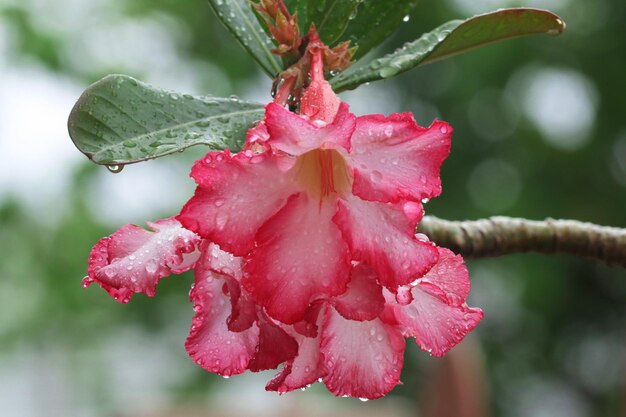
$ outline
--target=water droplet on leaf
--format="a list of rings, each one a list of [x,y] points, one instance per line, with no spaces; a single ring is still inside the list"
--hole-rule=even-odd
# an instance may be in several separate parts
[[[112,164],[110,165],[106,165],[106,167],[111,173],[115,173],[115,174],[119,173],[123,170],[124,166],[125,165],[120,165]]]

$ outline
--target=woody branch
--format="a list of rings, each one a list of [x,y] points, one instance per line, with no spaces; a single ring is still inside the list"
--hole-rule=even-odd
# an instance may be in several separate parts
[[[518,218],[502,217],[501,216],[472,221],[450,221],[431,216],[425,216],[419,226],[418,231],[425,234],[437,244],[451,249],[466,256],[477,257],[486,257],[525,252],[536,252],[546,254],[568,254],[598,260],[610,265],[626,266],[626,229],[603,226],[571,220],[557,220],[549,218],[543,221],[536,221]]]

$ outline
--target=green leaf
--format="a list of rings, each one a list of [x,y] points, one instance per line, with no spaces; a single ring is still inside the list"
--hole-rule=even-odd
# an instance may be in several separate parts
[[[505,9],[490,13],[476,16],[465,21],[457,20],[446,23],[433,31],[425,34],[417,40],[410,42],[394,52],[373,61],[368,65],[341,74],[334,78],[330,82],[336,92],[352,89],[364,83],[392,77],[420,65],[447,58],[475,48],[503,40],[531,34],[539,34],[558,35],[564,30],[565,24],[558,16],[548,11],[534,9],[520,8],[518,9]]]
[[[357,7],[362,0],[318,0],[314,1],[306,0],[286,0],[285,4],[290,13],[297,13],[299,26],[302,34],[308,33],[309,27],[313,23],[316,27],[322,41],[326,44],[332,46],[335,42],[344,32],[351,18],[353,17]]]
[[[109,75],[89,87],[81,96],[71,112],[68,123],[69,133],[76,147],[98,165],[123,165],[160,157],[200,144],[207,145],[216,150],[227,149],[238,151],[244,142],[246,133],[251,124],[263,117],[264,110],[262,105],[230,98],[199,97],[162,90],[123,75]]]
[[[403,19],[414,9],[417,4],[417,0],[365,0],[360,2],[347,27],[339,41],[351,40],[351,46],[359,46],[353,58],[357,60],[364,56],[365,54],[388,38],[390,34],[394,31],[403,23]]]
[[[283,68],[279,60],[271,51],[275,47],[270,38],[265,32],[257,20],[248,1],[246,0],[209,0],[210,5],[218,17],[222,22],[239,42],[253,57],[270,77],[274,78],[277,73],[281,72]]]

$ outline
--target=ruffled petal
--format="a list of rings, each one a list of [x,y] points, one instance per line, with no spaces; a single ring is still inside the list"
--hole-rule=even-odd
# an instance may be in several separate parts
[[[242,276],[243,258],[235,256],[222,250],[218,245],[204,240],[202,247],[202,256],[199,260],[196,266],[196,270],[203,271],[211,271],[218,274],[224,279],[230,298],[232,310],[227,322],[229,330],[239,332],[248,329],[257,319],[257,306],[251,299],[248,294],[241,290],[240,281]]]
[[[95,281],[118,301],[124,303],[128,302],[134,293],[144,293],[149,296],[153,296],[160,279],[170,274],[183,272],[193,266],[199,255],[196,246],[200,240],[196,234],[182,227],[177,220],[171,218],[148,223],[153,232],[141,228],[135,225],[126,225],[110,236],[102,239],[93,247],[89,257],[88,276],[82,281],[85,288]]]
[[[465,302],[470,290],[470,284],[468,271],[462,256],[454,254],[452,251],[446,248],[437,247],[440,256],[436,265],[419,281],[431,283],[441,289],[445,294],[449,304],[455,306],[459,306]]]
[[[243,281],[245,287],[252,295],[258,303],[264,306],[271,317],[285,323],[291,324],[302,320],[309,304],[315,297],[339,295],[345,291],[349,279],[350,261],[348,249],[338,229],[331,220],[336,210],[336,203],[327,201],[322,203],[309,200],[305,193],[291,197],[285,208],[262,227],[256,238],[257,246],[250,255],[245,266],[246,276]]]
[[[342,149],[350,150],[350,138],[354,130],[356,117],[350,113],[347,104],[341,103],[333,122],[327,125],[322,121],[309,121],[275,103],[271,103],[266,106],[266,117],[265,121],[270,138],[267,142],[272,149],[282,151],[291,155],[298,156],[315,149]]]
[[[348,320],[344,318],[332,308],[328,308],[326,314],[321,337],[321,351],[324,356],[328,374],[322,379],[330,392],[337,396],[350,396],[371,399],[382,397],[394,388],[400,381],[400,376],[403,365],[403,357],[405,346],[405,341],[400,332],[394,327],[385,324],[378,319],[370,321],[358,321]]]
[[[243,152],[248,151],[255,153],[261,153],[268,149],[267,148],[266,143],[269,138],[269,134],[266,126],[264,120],[261,120],[254,126],[249,129],[246,134],[246,139],[242,149]]]
[[[259,324],[260,331],[259,338],[259,344],[255,355],[248,366],[249,369],[254,372],[277,368],[278,365],[284,362],[292,360],[298,353],[298,345],[295,339],[288,334],[280,327],[269,319],[261,317]]]
[[[449,303],[445,293],[433,284],[426,282],[421,282],[411,290],[413,298],[412,302],[406,306],[400,305],[395,306],[394,312],[399,323],[405,327],[405,335],[415,338],[417,344],[424,350],[435,356],[442,356],[459,342],[476,326],[483,316],[483,312],[479,309],[469,307],[465,304],[456,306]],[[389,294],[388,302],[394,298]]]
[[[266,390],[278,392],[282,394],[300,388],[305,388],[326,375],[327,371],[323,362],[323,356],[320,351],[321,332],[315,331],[315,333],[307,335],[302,334],[295,326],[283,326],[286,332],[290,334],[298,343],[298,353],[295,358],[287,362],[281,370],[266,386]],[[321,326],[324,318],[324,314],[319,314],[324,310],[323,306],[324,302],[321,301],[316,303],[307,312],[307,320],[304,327],[306,328],[310,324],[317,328]]]
[[[371,115],[359,117],[352,139],[352,150],[349,157],[350,163],[354,170],[353,193],[364,199],[376,201],[393,202],[405,199],[416,201],[437,196],[441,193],[440,166],[449,153],[452,129],[447,123],[436,120],[428,129],[418,126],[409,112],[386,117],[382,115]]]
[[[372,320],[380,315],[384,307],[385,301],[382,291],[382,287],[377,283],[377,277],[375,272],[365,264],[361,263],[353,266],[348,290],[343,294],[333,299],[333,304],[335,308],[344,318],[357,321]]]
[[[190,333],[185,343],[186,351],[195,362],[206,370],[227,376],[244,373],[255,354],[259,343],[259,328],[255,323],[246,330],[239,332],[230,331],[227,325],[227,320],[231,313],[231,304],[229,295],[225,293],[224,288],[226,283],[222,276],[210,270],[196,268],[196,283],[190,294],[190,299],[194,304],[195,315],[193,319]]]
[[[418,203],[398,203],[394,204],[366,201],[354,196],[349,196],[339,201],[337,214],[333,220],[341,230],[349,246],[354,259],[368,263],[378,274],[381,284],[387,287],[393,291],[399,286],[405,285],[421,277],[437,262],[438,256],[437,249],[429,243],[418,240],[414,235],[413,231],[416,224],[416,216],[421,215],[421,210]]]
[[[288,392],[301,388],[305,388],[326,375],[327,371],[323,363],[323,356],[320,351],[320,334],[316,337],[307,337],[295,332],[293,334],[298,344],[298,354],[295,359],[285,364],[283,368],[266,386],[266,390],[271,391],[275,391],[282,394]]]
[[[186,204],[177,218],[185,227],[218,244],[225,250],[238,256],[246,255],[253,246],[254,237],[261,225],[282,208],[290,195],[296,192],[295,183],[288,172],[284,172],[279,168],[277,158],[270,153],[256,154],[245,152],[233,155],[226,151],[222,153],[214,152],[209,153],[194,165],[191,175],[198,184],[195,194]]]

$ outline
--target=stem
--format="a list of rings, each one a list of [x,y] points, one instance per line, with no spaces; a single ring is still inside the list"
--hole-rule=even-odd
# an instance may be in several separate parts
[[[598,260],[610,265],[626,266],[626,229],[603,226],[571,220],[557,220],[549,218],[543,221],[534,221],[520,218],[496,217],[472,221],[450,221],[431,216],[425,216],[417,230],[425,234],[439,245],[450,248],[454,251],[470,257],[485,257],[526,252],[536,252],[546,254],[563,253]]]

